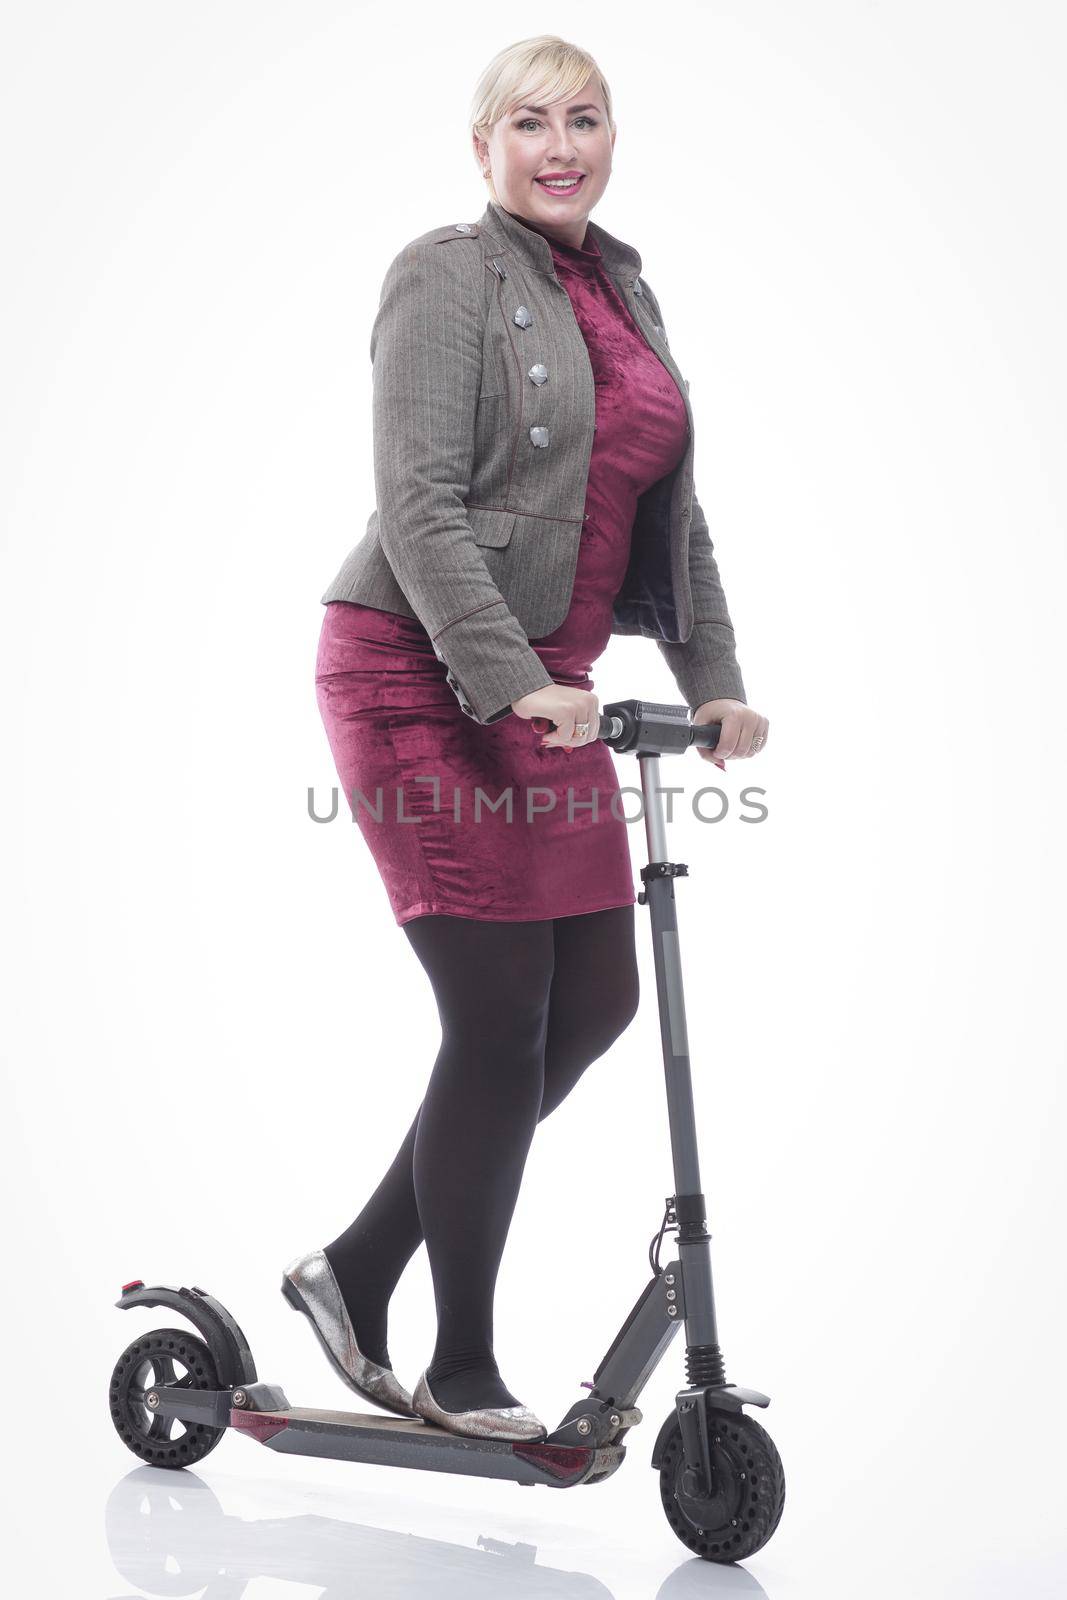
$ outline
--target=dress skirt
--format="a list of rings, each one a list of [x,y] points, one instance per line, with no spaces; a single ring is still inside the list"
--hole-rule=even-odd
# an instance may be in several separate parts
[[[570,750],[543,746],[530,720],[511,715],[485,726],[462,712],[422,624],[399,615],[338,601],[327,604],[317,658],[317,696],[341,786],[381,874],[398,925],[430,912],[500,921],[551,919],[635,902],[627,832],[613,755],[600,740]],[[592,688],[590,680],[572,686]]]

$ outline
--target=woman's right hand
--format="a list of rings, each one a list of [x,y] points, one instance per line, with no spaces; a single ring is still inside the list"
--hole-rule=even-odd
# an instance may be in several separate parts
[[[521,718],[546,717],[558,726],[541,736],[542,746],[570,748],[597,740],[599,728],[599,699],[594,692],[577,689],[551,683],[511,703],[512,710]],[[575,724],[588,723],[588,731],[583,735],[575,735]]]

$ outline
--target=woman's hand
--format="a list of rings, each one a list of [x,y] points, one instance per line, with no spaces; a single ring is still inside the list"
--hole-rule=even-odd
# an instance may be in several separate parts
[[[519,716],[525,719],[542,716],[557,724],[557,728],[542,735],[541,746],[560,747],[570,751],[575,745],[587,744],[597,739],[599,730],[599,701],[596,693],[554,684],[549,684],[512,702],[512,710]],[[576,732],[583,724],[588,724],[583,732]]]
[[[721,731],[715,751],[697,746],[702,758],[709,760],[725,771],[725,760],[730,759],[746,758],[757,754],[766,747],[769,727],[768,719],[740,701],[724,698],[705,703],[692,714],[693,725],[702,725],[713,722],[721,722]]]

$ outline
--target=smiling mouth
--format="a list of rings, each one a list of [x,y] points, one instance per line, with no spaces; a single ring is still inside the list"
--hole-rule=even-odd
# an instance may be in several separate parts
[[[539,177],[534,180],[547,192],[558,194],[573,194],[584,183],[585,175],[583,174],[576,179],[563,181],[559,180],[549,180]]]

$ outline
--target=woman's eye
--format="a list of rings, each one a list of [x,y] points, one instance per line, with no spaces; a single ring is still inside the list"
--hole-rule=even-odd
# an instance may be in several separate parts
[[[598,124],[595,119],[583,114],[575,119],[576,122],[585,123],[590,127],[594,127]],[[517,126],[520,130],[524,129],[531,124],[538,125],[538,119],[532,118],[528,118],[522,120]]]

